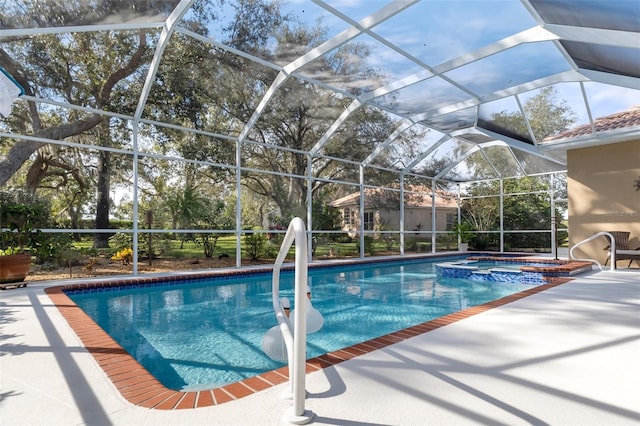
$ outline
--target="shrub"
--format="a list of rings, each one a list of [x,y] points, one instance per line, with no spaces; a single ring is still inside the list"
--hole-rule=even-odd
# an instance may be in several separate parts
[[[374,239],[372,236],[366,235],[364,237],[364,252],[370,255],[374,255],[375,253],[374,243]],[[358,251],[360,251],[360,240],[358,239],[356,246]]]
[[[133,235],[128,233],[117,233],[109,238],[109,245],[117,251],[122,250],[129,247],[132,247],[133,243]]]
[[[408,251],[417,251],[418,249],[418,242],[417,238],[411,237],[406,237],[405,240],[405,249]]]
[[[130,248],[127,248],[120,250],[110,259],[121,261],[123,265],[127,265],[130,264],[133,259],[133,250]]]
[[[40,234],[37,228],[44,228],[49,226],[50,208],[46,203],[30,193],[18,191],[12,191],[10,192],[0,192],[0,228],[5,228],[9,230],[1,233],[1,248],[6,249],[10,247],[30,250],[34,245],[37,245]]]
[[[151,243],[151,251],[149,248],[149,234],[139,234],[138,243],[138,256],[149,258],[149,254],[154,258],[163,255],[171,250],[171,242],[168,236],[164,235],[152,234]],[[109,245],[117,251],[133,247],[133,234],[127,233],[117,233],[109,238]]]
[[[212,258],[216,248],[217,242],[220,236],[219,234],[208,234],[204,233],[199,235],[195,242],[202,243],[204,251],[205,258]]]
[[[54,261],[62,265],[66,265],[67,263],[65,259],[66,252],[72,249],[73,239],[73,234],[44,234],[40,233],[33,239],[31,247],[31,252],[36,258],[36,263],[42,264],[48,261]]]
[[[261,233],[250,233],[246,235],[244,241],[245,245],[245,249],[247,254],[251,260],[257,260],[264,255],[265,246],[267,242],[267,238],[265,234]]]
[[[483,251],[487,249],[489,245],[489,240],[486,235],[479,234],[479,235],[474,236],[471,240],[471,244],[474,249]]]
[[[34,256],[37,263],[42,264],[48,261],[59,261],[64,252],[72,247],[72,234],[43,234],[39,228],[51,227],[51,212],[48,203],[27,192],[13,191],[10,192],[0,192],[0,227],[9,230],[1,233],[1,248],[5,250],[10,249],[16,253],[24,249],[28,251]]]

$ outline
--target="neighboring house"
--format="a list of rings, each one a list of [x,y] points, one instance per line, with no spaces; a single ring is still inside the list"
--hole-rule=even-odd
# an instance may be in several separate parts
[[[369,231],[379,230],[396,231],[400,229],[400,193],[396,191],[370,188],[365,190],[364,203],[364,230]],[[432,202],[431,189],[424,187],[405,188],[404,203],[404,225],[405,231],[432,231]],[[360,228],[360,192],[356,192],[332,201],[329,205],[340,210],[342,218],[342,230],[347,231],[352,236],[358,233]],[[436,231],[448,231],[457,221],[457,203],[455,195],[437,190],[435,199],[436,219]]]

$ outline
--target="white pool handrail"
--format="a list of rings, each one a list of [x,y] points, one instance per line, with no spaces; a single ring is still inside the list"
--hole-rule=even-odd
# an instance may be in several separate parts
[[[290,223],[273,267],[272,292],[273,307],[287,350],[287,355],[289,366],[289,377],[291,384],[293,401],[291,409],[287,416],[288,422],[296,424],[305,424],[312,420],[314,414],[305,408],[306,341],[307,299],[308,275],[306,227],[302,219],[296,216]],[[290,323],[282,308],[279,295],[280,271],[286,256],[293,242],[295,242],[295,287],[294,304],[295,308],[293,333],[292,335]]]
[[[616,268],[615,251],[615,237],[610,233],[605,231],[601,231],[572,246],[569,252],[569,258],[572,260],[592,262],[596,264],[601,271],[604,270],[602,266],[597,260],[593,259],[586,259],[578,258],[574,257],[573,253],[576,248],[584,244],[602,236],[608,236],[610,239],[610,263],[611,261],[610,270],[614,272]]]

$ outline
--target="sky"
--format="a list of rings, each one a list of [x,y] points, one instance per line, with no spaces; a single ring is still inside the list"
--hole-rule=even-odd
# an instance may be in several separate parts
[[[436,69],[446,63],[534,27],[538,24],[531,12],[518,0],[406,0],[407,8],[374,27],[373,34],[362,34],[349,41],[346,45],[365,44],[372,50],[366,61],[367,65],[385,76],[386,82],[395,82],[420,73],[430,75],[424,69]],[[455,101],[488,96],[497,91],[571,70],[571,66],[552,41],[525,43],[446,72],[445,76],[467,87],[471,93]],[[313,26],[320,20],[327,28],[327,37],[332,38],[349,27],[349,23],[331,12],[336,11],[358,22],[391,4],[391,0],[290,0],[285,3],[284,11],[293,15],[303,23]],[[640,104],[640,91],[636,89],[623,89],[603,84],[590,84],[587,93],[593,117],[604,116]],[[433,107],[439,108],[440,102],[454,95],[461,96],[459,89],[439,81],[424,83],[398,93],[396,97],[411,106],[410,110]],[[588,122],[588,116],[579,84],[567,90],[565,83],[560,91],[569,105],[577,102],[574,112],[579,116],[578,123]],[[325,74],[314,75],[308,67],[299,70],[303,75],[336,85],[340,90],[348,90],[346,83]],[[348,84],[375,89],[379,87],[379,80],[351,82]],[[233,17],[232,2],[226,2],[223,15],[227,20]],[[221,39],[220,28],[226,26],[224,19],[218,28],[211,28],[211,36]],[[376,35],[389,41],[396,49],[376,39]]]
[[[441,64],[536,26],[537,22],[520,0],[422,0],[412,5],[397,15],[373,28],[374,33],[384,37],[405,52],[431,67],[436,67]],[[524,44],[449,72],[447,76],[472,88],[476,93],[483,95],[520,83],[569,70],[570,66],[552,42]],[[640,104],[640,90],[601,83],[585,83],[585,90],[593,117],[600,117],[624,110]],[[355,41],[362,40],[374,46],[374,52],[371,56],[371,65],[381,69],[393,80],[399,80],[417,71],[414,65],[399,53],[367,36],[360,36]],[[381,0],[325,0],[324,3],[353,18],[359,20],[375,12],[390,2]],[[588,122],[588,117],[580,84],[558,84],[560,95],[571,105],[575,105],[574,111],[578,116],[578,123]],[[302,0],[294,0],[290,3],[293,10],[302,8],[308,16],[321,13],[321,8]],[[336,22],[337,18],[328,18],[324,12],[326,23]]]

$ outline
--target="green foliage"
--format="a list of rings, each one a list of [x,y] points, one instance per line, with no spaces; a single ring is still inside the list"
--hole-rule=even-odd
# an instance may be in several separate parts
[[[42,95],[90,108],[133,113],[137,101],[131,95],[144,77],[143,68],[150,60],[154,50],[147,45],[150,30],[136,31],[104,31],[41,35],[17,39],[14,43],[4,45],[6,64],[20,80],[29,95]],[[67,180],[74,180],[83,196],[89,192],[89,170],[78,166],[83,164],[78,159],[79,150],[64,148],[49,149],[47,155],[32,156],[41,145],[28,144],[19,140],[22,149],[13,151],[11,161],[2,161],[0,169],[0,184],[4,184],[29,158],[36,158],[36,166],[29,170],[27,183],[32,190],[40,186],[65,186]],[[96,114],[79,114],[66,108],[30,108],[24,105],[11,123],[12,127],[36,136],[51,137],[62,140],[71,137],[77,137],[76,143],[91,136],[93,144],[100,124],[104,124],[104,118]],[[46,9],[52,14],[45,19],[60,20],[60,16],[68,13],[67,5],[58,4]],[[42,19],[43,10],[39,7],[29,12],[35,14],[24,19]],[[121,135],[109,139],[111,144],[116,144],[125,138]],[[83,158],[95,163],[95,154]],[[116,132],[113,128],[109,133],[114,137]]]
[[[169,235],[165,234],[140,234],[138,244],[138,250],[139,256],[149,259],[150,255],[152,259],[161,256],[165,256],[172,248],[171,239]],[[152,247],[148,247],[150,243]]]
[[[556,238],[556,242],[557,246],[566,246],[568,242],[568,232],[566,231],[558,231],[557,234]],[[556,223],[560,223],[559,221]]]
[[[471,238],[470,242],[472,246],[475,250],[480,250],[480,251],[489,249],[493,242],[497,247],[497,240],[490,234],[476,234]]]
[[[49,261],[54,261],[60,264],[66,264],[64,258],[66,252],[72,248],[73,238],[72,234],[68,233],[60,233],[50,234],[40,233],[31,246],[31,254],[35,256],[36,260],[36,263],[42,264]]]
[[[381,236],[380,237],[384,244],[386,249],[390,251],[391,250],[395,247],[398,242],[398,238],[396,237],[392,234],[388,234],[384,233],[386,234],[381,234]]]
[[[132,234],[128,233],[117,233],[109,238],[110,247],[118,251],[122,250],[129,247],[132,247],[133,243],[133,238]]]
[[[57,225],[62,228],[95,229],[95,219],[80,219],[73,223],[67,218],[60,219],[62,220],[57,220]],[[110,219],[109,224],[109,229],[133,229],[133,222],[129,220]]]
[[[50,227],[50,205],[32,194],[18,191],[10,192],[0,192],[0,227],[8,230],[1,233],[2,248],[5,254],[9,251],[13,253],[27,250],[34,256],[37,263],[42,263],[52,260],[57,261],[63,252],[71,247],[72,241],[72,234],[43,234],[39,228]]]
[[[524,195],[513,195],[504,197],[504,218],[505,228],[511,230],[551,230],[551,220],[550,213],[551,209],[550,198],[548,192],[549,188],[548,184],[532,177],[504,181],[504,193],[510,193],[535,192]],[[514,248],[527,248],[550,247],[550,236],[546,233],[515,233],[505,236],[505,242]],[[561,216],[557,210],[556,215]]]
[[[263,256],[268,259],[274,259],[277,257],[280,247],[280,246],[273,243],[274,242],[267,241],[263,249]]]
[[[166,199],[165,204],[171,212],[173,227],[179,229],[231,229],[235,225],[233,220],[227,213],[227,205],[221,200],[211,200],[207,195],[188,183],[185,188]],[[203,232],[199,233],[180,233],[181,249],[186,241],[190,240],[203,247],[203,253],[206,258],[212,258],[220,234]]]
[[[523,108],[529,120],[529,124],[537,142],[541,141],[546,137],[568,129],[576,121],[577,116],[564,100],[558,100],[558,90],[553,86],[549,86],[540,90],[537,95],[530,98],[524,103]],[[473,178],[482,179],[501,177],[506,178],[517,176],[521,173],[520,167],[515,164],[513,152],[507,147],[492,147],[483,149],[483,155],[470,156],[466,160],[466,164]],[[502,111],[494,114],[484,123],[484,127],[515,139],[526,140],[532,139],[525,121],[519,110],[514,112]],[[519,157],[519,161],[526,170],[528,161],[538,161],[538,159],[532,156],[533,160]],[[462,147],[458,147],[455,152],[456,156],[463,155]],[[480,227],[476,229],[485,229]]]
[[[265,255],[265,249],[268,242],[267,237],[264,233],[256,232],[252,232],[246,234],[244,238],[245,249],[247,256],[249,256],[251,260],[257,260]]]
[[[410,237],[406,236],[405,239],[405,247],[406,251],[417,251],[418,249],[418,239],[414,237]]]
[[[424,252],[426,252],[431,251],[432,247],[432,245],[429,241],[428,243],[425,242],[418,244],[418,250]]]
[[[20,254],[22,250],[20,248],[11,246],[5,249],[0,249],[0,256],[8,256],[13,255]]]
[[[499,229],[499,182],[485,182],[472,184],[466,194],[471,198],[463,199],[461,207],[463,217],[476,231],[489,231]]]
[[[516,179],[507,179],[503,181],[503,189],[505,194],[503,198],[503,221],[505,230],[551,230],[551,203],[549,194],[550,188],[548,181],[537,177],[524,177]],[[494,231],[500,229],[499,206],[499,197],[500,187],[498,181],[471,185],[468,195],[479,198],[464,199],[461,207],[463,217],[479,231]],[[548,233],[506,233],[505,244],[515,249],[550,247],[550,238]],[[498,246],[496,237],[489,234],[475,236],[472,242],[474,248],[481,250],[483,246]],[[561,221],[562,213],[557,206],[555,212],[557,223]]]
[[[566,130],[575,123],[577,116],[571,109],[564,100],[558,100],[558,90],[553,86],[546,86],[536,95],[527,100],[523,107],[534,135],[537,141],[541,141],[546,137],[560,132]],[[524,135],[529,138],[529,132],[526,124],[520,112],[508,113],[503,111],[492,115],[492,122],[502,128],[506,129],[519,135]]]
[[[444,245],[446,250],[451,250],[453,244],[457,243],[457,238],[455,234],[451,233],[446,233],[444,234],[438,234],[436,237],[436,244],[440,246]]]
[[[69,276],[72,277],[72,267],[80,264],[83,258],[83,251],[79,249],[72,247],[68,247],[61,252],[57,257],[57,264],[60,266],[65,266],[69,267]],[[90,265],[86,270],[92,270],[96,262],[95,258],[90,259],[86,259],[87,261],[86,265]]]
[[[312,204],[313,230],[339,230],[341,227],[341,217],[340,210],[330,206],[327,200],[323,199],[315,200]],[[334,238],[329,235],[329,239]],[[329,234],[333,236],[338,234]]]
[[[456,224],[451,228],[455,236],[460,238],[461,243],[468,243],[473,236],[474,235],[472,231],[474,230],[473,225],[466,221],[461,222]]]
[[[176,259],[189,259],[198,258],[202,257],[202,247],[196,243],[192,241],[186,242],[183,246],[181,242],[177,242],[174,240],[170,240],[170,246],[169,250],[165,254],[165,256]]]
[[[380,232],[379,237],[382,241],[387,251],[391,251],[394,247],[399,241],[397,234],[394,233]],[[389,224],[385,221],[381,221],[378,227],[378,231],[393,231],[397,232],[397,229]]]
[[[344,234],[333,234],[335,235],[334,240],[333,242],[338,243],[353,243],[354,239],[347,234],[346,233]]]
[[[2,191],[0,194],[0,228],[9,230],[1,233],[1,248],[16,247],[21,250],[25,249],[29,249],[38,244],[38,240],[40,236],[38,228],[47,227],[49,223],[50,212],[48,204],[42,200],[27,192],[17,191]]]
[[[374,239],[373,237],[369,235],[365,235],[364,238],[364,251],[366,254],[373,255],[375,254],[375,250]],[[361,239],[357,238],[356,246],[358,251],[360,251],[360,240]]]
[[[162,234],[151,234],[151,253],[149,247],[149,234],[140,233],[138,241],[138,256],[147,258],[148,260],[150,254],[154,258],[165,255],[172,250],[171,240],[170,240],[169,236]],[[120,251],[129,248],[133,247],[133,233],[121,233],[117,233],[109,238],[110,247],[116,251]]]
[[[204,233],[199,235],[204,249],[204,254],[206,258],[212,258],[215,251],[216,245],[218,240],[220,236],[216,234],[211,235]]]

